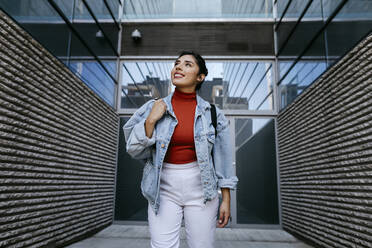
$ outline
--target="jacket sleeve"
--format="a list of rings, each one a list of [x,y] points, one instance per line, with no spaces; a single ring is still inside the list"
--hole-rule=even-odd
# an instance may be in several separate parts
[[[237,185],[238,179],[235,175],[235,170],[233,166],[233,160],[232,153],[234,152],[233,145],[231,141],[230,133],[229,122],[224,115],[221,110],[216,107],[217,121],[217,134],[214,145],[213,150],[213,154],[216,173],[218,180],[218,188],[225,188],[236,189]]]
[[[126,149],[129,155],[136,159],[145,159],[151,157],[151,146],[155,144],[156,131],[154,130],[151,138],[148,138],[145,133],[145,121],[151,110],[154,102],[154,99],[148,101],[137,110],[126,123],[123,127],[124,134],[126,142]]]

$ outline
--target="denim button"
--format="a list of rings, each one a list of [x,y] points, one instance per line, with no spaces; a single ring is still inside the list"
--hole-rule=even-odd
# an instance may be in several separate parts
[[[165,147],[164,143],[162,143],[161,146],[163,149]]]

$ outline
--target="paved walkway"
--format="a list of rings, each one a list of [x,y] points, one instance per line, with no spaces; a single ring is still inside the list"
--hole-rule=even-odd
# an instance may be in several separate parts
[[[312,248],[312,247],[303,243],[288,233],[282,230],[235,228],[218,228],[216,231],[216,244],[215,248]],[[68,248],[150,248],[150,235],[148,230],[148,226],[122,225],[111,225],[92,237],[68,246]],[[188,248],[185,238],[185,231],[183,226],[181,232],[181,243],[180,248]]]

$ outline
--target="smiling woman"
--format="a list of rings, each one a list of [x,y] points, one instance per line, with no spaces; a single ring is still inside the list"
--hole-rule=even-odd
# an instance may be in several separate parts
[[[127,152],[134,158],[142,160],[146,163],[141,183],[141,192],[148,201],[148,218],[151,237],[151,247],[175,247],[179,247],[179,233],[183,217],[185,222],[189,247],[213,248],[216,226],[225,227],[229,221],[230,213],[230,189],[236,189],[238,179],[234,174],[230,138],[229,123],[219,108],[216,107],[217,133],[212,123],[210,103],[201,98],[197,92],[208,73],[204,60],[198,53],[191,51],[183,51],[177,58],[171,71],[171,80],[176,90],[162,99],[148,101],[140,108],[134,114],[124,126],[124,132],[127,143]],[[223,199],[219,207],[218,188],[221,188]],[[220,216],[217,223],[217,217],[218,206]]]
[[[193,92],[200,89],[201,85],[204,81],[204,80],[208,73],[205,63],[204,59],[198,54],[194,52],[190,51],[182,51],[175,63],[173,68],[171,72],[171,77],[173,85],[175,85],[177,89],[188,93]]]

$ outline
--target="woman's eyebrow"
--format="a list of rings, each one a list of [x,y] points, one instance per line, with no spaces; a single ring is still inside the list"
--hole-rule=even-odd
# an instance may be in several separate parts
[[[184,61],[190,63],[194,64],[194,62],[192,61],[186,60]],[[176,63],[177,62],[182,62],[178,59],[174,62]]]

